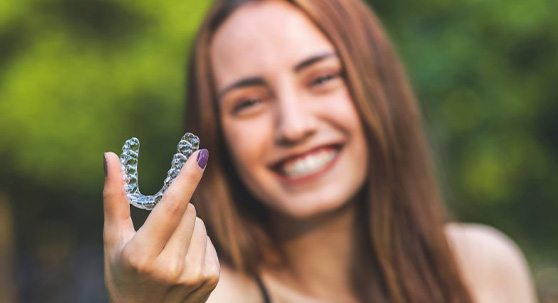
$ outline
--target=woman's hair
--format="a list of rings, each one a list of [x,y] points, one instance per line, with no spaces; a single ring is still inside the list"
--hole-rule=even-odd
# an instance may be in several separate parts
[[[351,270],[354,288],[363,301],[386,302],[472,302],[463,282],[444,230],[445,216],[428,146],[423,132],[420,111],[403,69],[377,17],[361,0],[290,0],[289,2],[306,15],[329,39],[336,49],[345,71],[345,81],[363,125],[370,154],[367,181],[359,195],[357,228],[365,231],[362,240],[363,249],[357,249],[355,260],[366,260],[365,264],[355,264]],[[269,228],[266,209],[248,191],[235,171],[223,135],[210,59],[210,48],[213,35],[228,16],[245,3],[264,0],[215,1],[200,29],[191,55],[188,73],[186,123],[186,129],[200,135],[204,146],[212,152],[212,158],[194,198],[198,213],[203,219],[218,251],[220,260],[235,269],[250,275],[257,275],[259,266],[273,261],[270,252],[278,251]]]

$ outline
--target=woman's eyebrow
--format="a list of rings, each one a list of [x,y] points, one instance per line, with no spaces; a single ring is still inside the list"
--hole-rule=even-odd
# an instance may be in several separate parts
[[[251,86],[256,86],[265,85],[266,83],[264,79],[260,77],[251,77],[249,78],[242,79],[238,81],[237,81],[223,89],[218,95],[219,99],[225,95],[228,92],[234,89],[242,87]]]
[[[305,59],[299,63],[294,66],[293,70],[298,73],[299,72],[305,68],[313,64],[331,57],[337,57],[337,54],[334,52],[329,52],[325,53],[311,56],[309,58]]]

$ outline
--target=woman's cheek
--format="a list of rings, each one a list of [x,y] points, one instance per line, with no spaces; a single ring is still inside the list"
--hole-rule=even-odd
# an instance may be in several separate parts
[[[230,121],[224,124],[225,130],[225,134],[230,151],[235,162],[239,170],[245,169],[262,161],[262,158],[265,154],[266,146],[272,142],[268,142],[269,134],[268,128],[263,117],[258,117],[251,119],[239,119]]]

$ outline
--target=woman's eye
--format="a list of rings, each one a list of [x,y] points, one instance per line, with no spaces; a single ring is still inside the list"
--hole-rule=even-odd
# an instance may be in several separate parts
[[[260,99],[254,98],[250,98],[252,99],[246,99],[242,100],[236,104],[233,108],[233,114],[237,114],[250,108],[256,105],[260,102]]]
[[[320,76],[314,79],[311,83],[312,86],[319,86],[325,84],[325,83],[338,77],[339,75],[339,73],[334,73],[336,74],[328,74]]]

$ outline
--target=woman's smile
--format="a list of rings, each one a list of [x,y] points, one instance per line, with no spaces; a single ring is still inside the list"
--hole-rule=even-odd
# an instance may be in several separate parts
[[[337,144],[329,144],[316,147],[306,152],[288,157],[271,166],[272,170],[277,173],[277,174],[281,180],[287,183],[298,184],[316,179],[325,174],[328,173],[335,164],[343,145]]]

